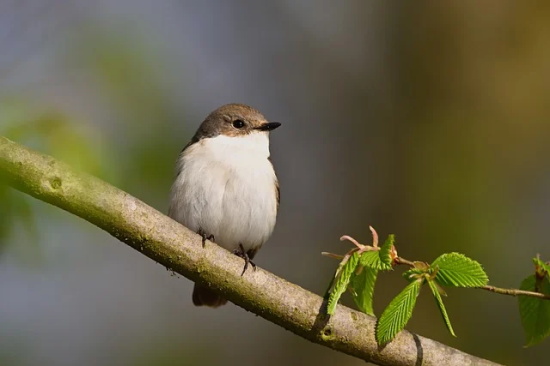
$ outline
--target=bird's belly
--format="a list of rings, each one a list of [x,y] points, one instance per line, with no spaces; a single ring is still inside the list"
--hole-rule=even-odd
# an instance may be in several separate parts
[[[177,213],[173,217],[194,231],[202,230],[206,235],[214,235],[214,241],[223,247],[231,251],[237,249],[241,243],[245,251],[260,247],[270,236],[274,227],[277,213],[276,180],[272,164],[266,159],[260,162],[229,168],[213,161],[206,166],[190,163],[185,166],[180,174],[179,192],[172,193],[177,200]]]
[[[240,243],[246,251],[260,247],[271,235],[275,222],[277,205],[276,200],[274,182],[270,181],[271,185],[259,186],[250,184],[246,180],[235,177],[227,182],[224,195],[221,204],[221,210],[222,214],[220,220],[212,221],[207,217],[212,213],[207,211],[218,209],[208,205],[205,213],[204,226],[205,230],[212,232],[217,243],[230,250],[236,250]],[[213,222],[217,222],[217,225],[209,226]]]

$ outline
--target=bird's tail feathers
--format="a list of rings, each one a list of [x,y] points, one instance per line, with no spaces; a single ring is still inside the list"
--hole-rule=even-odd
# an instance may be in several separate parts
[[[206,306],[216,308],[223,305],[227,303],[227,300],[222,297],[216,293],[205,287],[195,284],[194,287],[192,297],[193,304],[196,306]]]

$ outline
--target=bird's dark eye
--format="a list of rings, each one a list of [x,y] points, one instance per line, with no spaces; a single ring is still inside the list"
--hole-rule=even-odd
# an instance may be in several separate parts
[[[239,119],[232,121],[233,128],[234,127],[238,129],[240,129],[244,127],[245,125],[244,121]]]

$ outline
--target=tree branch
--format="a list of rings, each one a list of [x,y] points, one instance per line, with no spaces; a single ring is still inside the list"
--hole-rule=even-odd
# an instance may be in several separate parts
[[[81,217],[102,229],[146,256],[193,281],[217,291],[236,304],[311,341],[379,365],[497,365],[491,362],[470,355],[432,340],[404,331],[383,349],[379,349],[374,338],[375,319],[352,309],[339,305],[334,315],[329,318],[325,315],[325,305],[322,298],[300,287],[259,268],[255,271],[248,271],[241,278],[242,260],[222,248],[207,241],[204,249],[201,244],[201,237],[168,217],[128,194],[94,177],[78,172],[50,157],[32,151],[0,136],[0,176],[17,189]]]
[[[538,292],[522,290],[518,289],[511,289],[501,288],[493,286],[486,285],[477,288],[495,293],[500,294],[512,296],[525,296],[542,299],[543,300],[550,300],[550,295]]]

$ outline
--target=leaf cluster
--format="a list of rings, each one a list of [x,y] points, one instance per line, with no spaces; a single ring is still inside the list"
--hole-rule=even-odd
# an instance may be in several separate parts
[[[375,240],[373,246],[364,246],[352,240],[357,247],[346,254],[339,266],[326,294],[328,304],[327,311],[329,315],[334,313],[337,304],[343,293],[350,290],[355,303],[361,311],[374,316],[373,303],[375,283],[379,272],[391,270],[395,264],[406,262],[411,268],[402,274],[409,283],[387,306],[378,319],[376,331],[376,339],[380,347],[393,340],[398,333],[403,329],[411,317],[419,294],[426,284],[433,296],[445,324],[450,333],[455,336],[454,331],[443,301],[446,293],[442,287],[464,287],[468,288],[485,286],[488,282],[488,277],[480,263],[459,253],[450,253],[442,254],[431,263],[421,262],[410,262],[398,257],[394,244],[396,238],[390,234],[382,246],[377,247],[377,235],[372,228]]]

